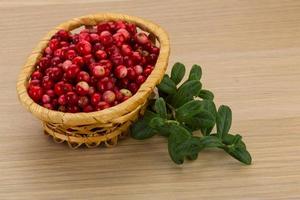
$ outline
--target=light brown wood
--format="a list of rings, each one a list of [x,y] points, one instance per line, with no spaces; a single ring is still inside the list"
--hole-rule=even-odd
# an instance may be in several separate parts
[[[264,0],[242,1],[230,0],[192,1],[81,1],[69,0],[65,2],[31,0],[26,2],[13,0],[14,1],[0,1],[0,115],[0,199],[162,199],[245,199],[249,200],[266,199],[300,199],[300,102],[300,2],[296,0]],[[78,16],[102,11],[121,12],[146,18],[159,24],[169,32],[172,49],[170,63],[180,61],[190,66],[194,63],[202,64],[204,76],[203,81],[205,87],[214,91],[217,103],[230,105],[233,111],[233,124],[232,131],[242,134],[253,157],[253,165],[249,166],[242,165],[220,151],[206,151],[200,154],[198,160],[179,166],[172,163],[169,158],[165,138],[157,137],[144,141],[138,141],[131,139],[124,140],[115,148],[105,148],[70,150],[68,146],[54,143],[49,137],[43,136],[41,124],[19,104],[15,88],[18,74],[27,57],[40,39],[49,30],[59,23]]]

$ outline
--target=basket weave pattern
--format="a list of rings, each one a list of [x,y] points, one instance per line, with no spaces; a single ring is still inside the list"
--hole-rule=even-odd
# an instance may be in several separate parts
[[[19,76],[17,84],[17,90],[19,99],[23,106],[31,112],[35,116],[42,121],[45,132],[53,137],[56,142],[67,142],[71,148],[76,148],[84,144],[88,147],[96,147],[102,144],[109,147],[117,144],[118,139],[127,135],[129,127],[144,111],[148,100],[151,96],[155,87],[161,80],[167,68],[170,49],[168,35],[162,28],[155,24],[146,20],[136,17],[122,14],[108,13],[101,14],[89,15],[73,19],[61,24],[52,30],[41,40],[28,58]],[[66,113],[50,110],[43,107],[34,102],[29,96],[27,92],[27,88],[31,73],[35,70],[36,64],[42,55],[44,50],[52,36],[59,30],[62,29],[71,31],[82,26],[91,26],[103,21],[109,20],[122,20],[136,24],[138,28],[151,34],[157,39],[160,45],[160,53],[153,71],[139,89],[137,93],[127,100],[115,106],[99,111],[87,113]]]

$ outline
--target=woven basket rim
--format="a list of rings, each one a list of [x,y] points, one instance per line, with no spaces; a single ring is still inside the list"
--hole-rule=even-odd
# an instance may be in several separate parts
[[[60,124],[64,124],[66,126],[74,126],[98,123],[107,123],[128,113],[140,106],[144,103],[152,92],[154,88],[161,80],[166,70],[168,62],[168,58],[170,53],[170,47],[168,35],[159,25],[144,19],[134,16],[117,13],[101,13],[99,14],[87,15],[69,20],[59,25],[47,33],[33,50],[31,54],[28,58],[19,75],[17,85],[17,91],[19,99],[23,106],[28,109],[31,113],[42,121]],[[94,25],[101,21],[105,21],[108,20],[122,20],[136,24],[140,28],[145,31],[155,35],[160,44],[160,52],[154,69],[145,82],[142,84],[137,93],[127,100],[117,105],[104,110],[87,113],[79,112],[81,113],[66,113],[47,109],[34,102],[29,96],[27,92],[27,87],[28,81],[37,61],[42,55],[44,49],[53,35],[60,29],[73,30],[84,25]]]

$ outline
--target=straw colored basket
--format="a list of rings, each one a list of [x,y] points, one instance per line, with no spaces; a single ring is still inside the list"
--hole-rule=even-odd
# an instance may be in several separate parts
[[[18,78],[17,87],[18,96],[21,103],[35,116],[42,121],[43,126],[45,133],[51,135],[56,142],[67,142],[71,148],[76,148],[84,144],[88,147],[96,147],[102,144],[109,147],[116,145],[119,138],[127,135],[129,127],[144,111],[148,101],[155,87],[161,80],[165,72],[167,66],[170,49],[168,35],[161,27],[153,23],[137,17],[122,14],[108,13],[101,14],[89,15],[73,19],[61,24],[52,30],[41,40],[28,58]],[[144,83],[142,84],[137,93],[127,100],[113,107],[96,112],[84,113],[64,113],[47,109],[35,103],[29,96],[27,92],[28,82],[31,74],[35,68],[37,62],[42,55],[44,49],[53,35],[60,29],[69,30],[73,30],[82,26],[88,26],[95,25],[100,22],[109,20],[122,20],[136,24],[138,28],[151,34],[159,42],[160,52],[158,59],[153,71]]]

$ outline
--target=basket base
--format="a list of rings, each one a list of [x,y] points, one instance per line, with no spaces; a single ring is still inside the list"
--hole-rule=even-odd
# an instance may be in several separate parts
[[[132,123],[133,122],[129,121],[116,128],[113,132],[109,133],[105,133],[105,135],[99,135],[95,136],[93,135],[89,135],[71,134],[58,132],[52,129],[48,124],[44,123],[43,125],[45,134],[51,136],[56,143],[62,143],[66,142],[69,146],[70,148],[75,149],[83,145],[84,145],[89,148],[94,148],[100,146],[113,147],[117,145],[119,139],[123,139],[127,137],[129,130],[128,132],[129,127]]]

